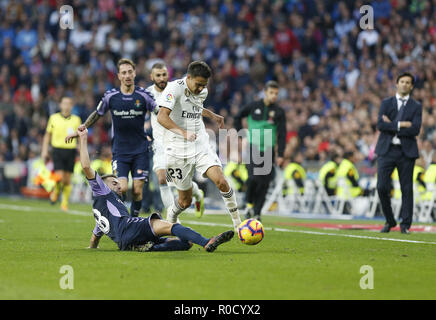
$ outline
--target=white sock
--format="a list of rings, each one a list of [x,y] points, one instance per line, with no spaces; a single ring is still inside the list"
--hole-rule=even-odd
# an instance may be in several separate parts
[[[171,205],[167,211],[167,221],[171,222],[172,223],[178,223],[178,216],[184,209],[180,207],[180,206],[177,199],[174,199],[174,203]]]
[[[231,215],[234,227],[236,229],[241,223],[239,212],[236,200],[236,197],[233,191],[233,189],[229,188],[231,189],[227,192],[221,192],[222,197],[224,201],[226,207],[230,215]]]
[[[201,200],[202,194],[196,182],[192,181],[192,194],[196,201],[200,201]]]
[[[174,197],[170,186],[166,185],[161,185],[159,186],[160,190],[160,193],[163,205],[167,210],[173,205],[174,201]]]

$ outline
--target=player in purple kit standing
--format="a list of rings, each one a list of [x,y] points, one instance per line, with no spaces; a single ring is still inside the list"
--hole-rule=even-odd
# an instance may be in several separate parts
[[[148,157],[151,155],[148,149],[148,141],[144,129],[144,125],[146,113],[156,111],[155,103],[150,93],[141,87],[135,86],[135,78],[136,76],[135,65],[130,59],[120,59],[117,64],[118,74],[118,78],[121,83],[120,88],[116,88],[106,91],[97,108],[79,128],[82,130],[91,126],[110,109],[112,120],[112,166],[113,172],[119,179],[121,186],[121,192],[125,195],[128,190],[128,179],[130,171],[133,180],[133,186],[132,195],[133,199],[130,210],[131,216],[138,217],[141,207],[143,185],[149,174],[149,161]],[[70,141],[78,136],[78,132],[66,137],[66,141]]]

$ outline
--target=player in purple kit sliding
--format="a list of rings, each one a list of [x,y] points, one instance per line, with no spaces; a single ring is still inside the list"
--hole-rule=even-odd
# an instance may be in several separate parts
[[[101,237],[105,234],[113,240],[118,246],[120,250],[155,251],[164,251],[189,250],[193,243],[197,244],[203,247],[206,251],[211,252],[215,251],[218,246],[232,239],[234,231],[230,230],[209,239],[204,237],[195,231],[178,223],[174,224],[161,219],[159,213],[154,213],[146,218],[130,216],[126,207],[120,197],[122,188],[120,183],[115,175],[108,175],[100,177],[97,172],[90,167],[90,160],[88,152],[87,140],[88,130],[85,128],[79,128],[77,134],[79,141],[80,161],[93,193],[93,212],[96,224],[91,237],[90,244],[90,248],[97,248]],[[178,238],[161,238],[165,236],[174,236]]]
[[[128,189],[128,183],[129,171],[133,179],[133,188],[132,193],[133,199],[130,210],[130,214],[134,217],[138,216],[141,208],[142,198],[142,192],[145,179],[148,179],[149,169],[149,161],[148,157],[151,155],[148,149],[148,141],[144,129],[145,116],[147,112],[152,112],[156,110],[156,106],[152,96],[144,88],[136,86],[134,82],[136,76],[135,65],[130,59],[120,59],[117,64],[118,72],[118,78],[121,83],[120,88],[113,88],[105,93],[97,108],[79,128],[83,129],[91,126],[110,109],[112,120],[112,166],[113,172],[118,178],[121,185],[121,192],[125,195]],[[77,132],[66,137],[66,141],[70,141],[77,136]]]

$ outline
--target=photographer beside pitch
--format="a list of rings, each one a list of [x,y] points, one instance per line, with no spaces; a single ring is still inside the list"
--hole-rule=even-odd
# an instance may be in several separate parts
[[[107,175],[100,177],[96,171],[91,168],[87,145],[87,140],[88,130],[85,128],[79,128],[77,133],[79,137],[79,141],[80,161],[87,179],[92,190],[94,200],[93,205],[93,212],[96,224],[91,237],[89,248],[97,248],[101,237],[105,234],[113,240],[118,246],[120,250],[153,251],[166,251],[189,250],[193,243],[200,245],[208,252],[213,252],[219,245],[228,241],[233,237],[234,231],[230,230],[212,238],[208,239],[193,230],[178,223],[174,224],[161,219],[160,214],[154,213],[146,218],[130,216],[127,208],[121,199],[121,184],[115,175]],[[165,236],[175,236],[178,238],[161,238]]]
[[[397,168],[401,187],[402,197],[400,216],[402,219],[400,226],[401,233],[406,234],[410,234],[409,229],[412,223],[414,203],[413,202],[413,174],[415,161],[419,156],[418,148],[416,138],[419,134],[422,122],[422,105],[417,101],[410,97],[414,84],[414,77],[409,73],[403,73],[397,77],[396,83],[397,91],[395,96],[383,100],[380,108],[377,125],[380,134],[375,151],[378,156],[377,189],[380,200],[383,213],[386,219],[386,223],[380,232],[385,233],[397,225],[394,217],[391,204],[390,193],[392,180],[391,175],[395,168]]]

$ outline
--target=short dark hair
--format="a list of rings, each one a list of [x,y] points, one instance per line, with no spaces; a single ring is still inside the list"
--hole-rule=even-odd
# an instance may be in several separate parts
[[[265,85],[265,90],[267,90],[269,88],[279,89],[279,86],[277,81],[272,80],[268,81]]]
[[[204,78],[207,79],[211,77],[212,73],[211,69],[208,65],[208,64],[203,61],[194,61],[189,64],[187,72],[190,76],[195,78],[199,76]]]
[[[411,73],[407,72],[404,72],[402,73],[397,77],[396,82],[397,84],[401,78],[406,77],[410,77],[411,79],[412,84],[413,86],[415,82],[415,78]]]
[[[126,58],[124,58],[120,59],[117,63],[117,69],[118,73],[120,70],[120,66],[124,64],[128,64],[132,66],[135,71],[136,67],[135,63],[131,60]]]
[[[157,62],[153,64],[151,68],[151,70],[156,69],[161,69],[166,68],[166,67],[165,63],[159,62]]]
[[[104,174],[106,175],[102,175],[101,178],[104,182],[107,178],[113,177],[114,178],[118,178],[118,176],[114,174]]]
[[[348,159],[352,158],[354,155],[355,154],[351,151],[345,151],[344,156],[343,154],[343,158]]]

